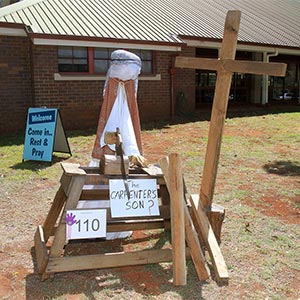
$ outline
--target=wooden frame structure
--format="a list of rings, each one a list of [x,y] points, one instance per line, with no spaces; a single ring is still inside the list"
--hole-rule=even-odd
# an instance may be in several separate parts
[[[210,127],[202,181],[199,195],[191,195],[188,199],[185,194],[183,177],[181,171],[181,159],[179,154],[172,154],[159,161],[163,174],[129,174],[129,178],[157,178],[160,200],[160,216],[144,218],[138,217],[128,219],[114,219],[108,218],[107,231],[111,232],[133,230],[142,230],[171,227],[172,241],[172,249],[154,249],[125,253],[113,253],[71,256],[64,256],[64,248],[66,244],[66,211],[76,209],[80,200],[109,200],[108,181],[110,177],[100,174],[99,168],[84,168],[77,164],[62,163],[63,173],[60,181],[61,185],[56,195],[47,217],[43,225],[38,226],[34,238],[37,263],[42,279],[46,279],[49,275],[58,272],[116,267],[173,261],[174,285],[186,285],[186,242],[196,269],[199,280],[206,280],[209,276],[208,269],[203,250],[204,246],[210,255],[215,277],[218,283],[227,284],[229,278],[227,268],[219,246],[222,222],[224,217],[224,209],[213,205],[212,201],[216,179],[222,137],[226,114],[232,74],[234,72],[241,72],[253,74],[265,74],[279,76],[285,76],[286,64],[277,64],[241,61],[234,61],[241,13],[237,11],[229,11],[226,18],[220,60],[182,57],[176,57],[175,67],[217,70],[218,74]],[[85,189],[85,185],[95,185],[93,189]],[[51,246],[46,247],[51,236],[53,238]]]
[[[47,217],[43,225],[39,225],[36,231],[34,239],[37,264],[39,272],[42,276],[42,280],[46,279],[50,274],[67,271],[105,268],[163,262],[172,261],[172,249],[155,249],[139,251],[127,253],[119,253],[72,256],[64,256],[64,248],[67,243],[66,238],[66,223],[65,218],[67,210],[72,210],[76,208],[80,200],[105,200],[109,199],[109,188],[108,184],[110,178],[121,178],[121,176],[106,176],[100,173],[99,168],[86,168],[82,167],[78,164],[62,163],[63,173],[60,181],[61,185],[55,197]],[[170,216],[169,195],[165,185],[164,179],[162,175],[156,177],[159,186],[160,208],[160,216],[151,217],[119,218],[111,220],[110,215],[110,209],[107,209],[108,221],[107,228],[107,232],[113,232],[137,230],[144,230],[164,228],[170,228]],[[130,174],[128,178],[142,179],[153,178],[146,174]],[[46,247],[52,237],[51,247]],[[93,188],[84,189],[91,184]]]

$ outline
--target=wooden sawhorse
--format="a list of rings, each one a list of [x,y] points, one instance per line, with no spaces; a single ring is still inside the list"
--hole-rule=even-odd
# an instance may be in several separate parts
[[[61,185],[55,196],[54,200],[44,224],[38,226],[34,238],[35,249],[38,271],[42,276],[42,280],[46,279],[52,274],[60,272],[80,270],[96,269],[147,264],[172,261],[172,249],[154,249],[142,250],[125,253],[112,253],[85,255],[66,256],[64,249],[68,242],[66,239],[66,226],[65,217],[67,211],[76,209],[80,200],[109,200],[109,179],[121,178],[121,176],[107,176],[99,173],[99,168],[82,167],[78,164],[62,163],[63,174],[60,180]],[[110,208],[107,209],[107,232],[113,232],[137,230],[146,230],[163,228],[170,229],[170,205],[169,194],[167,190],[163,175],[156,176],[158,189],[160,216],[147,217],[121,218],[110,218]],[[129,174],[129,179],[141,179],[154,178],[147,174]],[[92,188],[85,189],[85,186],[92,186]]]

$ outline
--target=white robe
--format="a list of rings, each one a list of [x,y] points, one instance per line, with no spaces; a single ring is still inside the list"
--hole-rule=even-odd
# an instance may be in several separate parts
[[[101,147],[105,146],[104,137],[106,132],[115,132],[118,127],[122,138],[122,148],[124,155],[128,156],[133,155],[140,155],[136,140],[133,126],[128,106],[126,94],[124,86],[121,81],[118,86],[117,96],[108,120],[105,126],[100,142]],[[111,149],[111,150],[115,151],[115,145],[108,145]]]

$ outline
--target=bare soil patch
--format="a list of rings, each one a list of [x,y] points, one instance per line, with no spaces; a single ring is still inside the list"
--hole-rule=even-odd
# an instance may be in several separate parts
[[[43,223],[59,185],[59,179],[61,175],[60,161],[64,160],[87,165],[94,140],[93,132],[72,134],[69,140],[73,154],[71,158],[55,157],[52,165],[40,163],[21,163],[22,143],[11,144],[12,154],[5,145],[0,148],[0,158],[7,161],[7,167],[0,169],[1,218],[0,223],[1,236],[0,255],[1,266],[0,279],[0,299],[18,300],[22,299],[33,300],[52,299],[57,300],[102,299],[190,299],[209,300],[254,299],[300,299],[300,239],[299,235],[300,213],[300,161],[299,146],[300,138],[294,132],[300,132],[300,114],[296,113],[291,115],[287,114],[256,116],[241,118],[229,118],[226,123],[224,134],[214,201],[226,208],[226,215],[223,230],[221,247],[230,272],[230,284],[226,287],[218,287],[212,279],[202,283],[198,281],[192,263],[188,261],[188,285],[184,287],[174,287],[172,283],[172,264],[165,264],[76,272],[68,272],[57,275],[41,283],[36,267],[33,239],[36,226]],[[145,157],[152,163],[156,163],[163,156],[172,152],[182,153],[183,159],[183,169],[189,192],[198,194],[204,160],[209,121],[193,119],[181,119],[173,124],[154,124],[151,129],[143,130],[142,135]],[[117,251],[130,251],[152,247],[156,240],[162,237],[159,232],[139,232],[133,232],[130,244],[127,239],[108,242],[106,246]],[[99,244],[81,243],[80,247],[74,244],[69,244],[66,250],[73,254],[80,253],[92,253],[99,248]]]

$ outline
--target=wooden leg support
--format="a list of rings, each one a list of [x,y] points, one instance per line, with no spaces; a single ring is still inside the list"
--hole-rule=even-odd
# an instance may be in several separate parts
[[[204,211],[203,207],[198,195],[191,195],[190,200],[194,214],[196,217],[197,226],[200,230],[199,234],[201,235],[203,239],[211,258],[213,267],[217,282],[222,285],[228,284],[229,279],[227,267],[222,254],[218,243],[208,218]]]
[[[184,206],[185,232],[185,238],[188,246],[190,250],[190,252],[199,280],[203,281],[209,278],[209,274],[208,269],[202,249],[199,241],[197,232],[193,224],[193,220],[192,219],[186,202],[184,202]],[[159,162],[164,175],[167,187],[171,192],[170,182],[169,161],[168,157],[163,157]],[[183,179],[182,182],[183,184]]]
[[[219,244],[221,243],[221,234],[222,226],[225,216],[225,211],[224,207],[221,206],[213,203],[210,210],[207,213],[208,218],[212,227],[212,229]]]
[[[38,270],[40,274],[44,273],[45,270],[48,262],[48,252],[46,247],[46,243],[44,237],[44,231],[42,226],[40,224],[37,228],[34,238],[35,251],[37,263]]]

